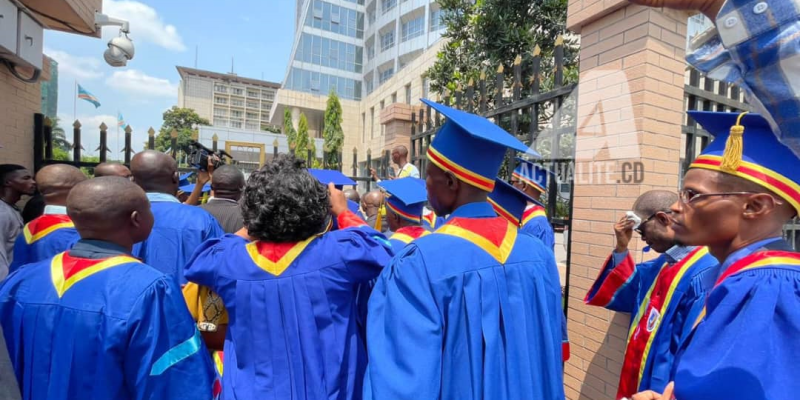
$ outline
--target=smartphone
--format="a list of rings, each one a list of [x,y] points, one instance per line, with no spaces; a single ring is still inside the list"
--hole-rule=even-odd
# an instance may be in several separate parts
[[[641,218],[632,211],[627,211],[626,214],[627,219],[634,222],[634,225],[632,229],[634,229],[638,228],[642,221]]]

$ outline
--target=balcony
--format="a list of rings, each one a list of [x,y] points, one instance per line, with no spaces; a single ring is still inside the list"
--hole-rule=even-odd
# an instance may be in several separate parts
[[[244,97],[244,91],[243,89],[233,88],[231,90],[231,95],[233,96],[237,96]]]
[[[224,86],[215,85],[214,90],[217,93],[222,93],[227,94],[228,92],[228,88]]]
[[[252,98],[256,98],[260,97],[260,93],[256,91],[247,90],[247,97]]]
[[[244,101],[238,100],[232,100],[231,103],[231,107],[235,107],[244,108],[244,104],[245,105]]]
[[[247,101],[246,106],[247,104],[247,108],[259,108],[259,102],[257,101]]]
[[[228,99],[226,98],[215,97],[214,103],[220,105],[227,105],[228,103]]]

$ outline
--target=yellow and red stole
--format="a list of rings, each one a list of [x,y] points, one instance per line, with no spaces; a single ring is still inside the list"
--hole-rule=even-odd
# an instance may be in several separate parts
[[[60,229],[67,228],[74,228],[74,225],[69,216],[57,214],[45,214],[35,219],[24,226],[23,232],[26,243],[29,245]]]

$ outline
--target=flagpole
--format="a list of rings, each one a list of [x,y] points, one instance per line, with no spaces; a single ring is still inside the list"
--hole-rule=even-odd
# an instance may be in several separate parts
[[[73,123],[76,119],[77,121],[77,80],[75,80],[74,83],[74,96],[73,100],[74,106],[74,114]]]

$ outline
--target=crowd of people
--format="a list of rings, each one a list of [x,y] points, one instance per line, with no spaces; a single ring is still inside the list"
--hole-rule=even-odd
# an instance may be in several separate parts
[[[370,171],[379,189],[360,194],[351,180],[337,171],[311,169],[293,155],[278,155],[247,178],[233,165],[203,168],[184,202],[177,197],[184,186],[174,158],[152,150],[136,154],[129,166],[107,163],[97,166],[91,179],[69,164],[48,165],[34,174],[19,165],[0,164],[0,395],[13,399],[370,399],[564,399],[563,363],[569,356],[562,295],[555,259],[553,234],[541,201],[550,174],[532,161],[537,153],[485,118],[422,99],[447,119],[428,147],[424,181],[402,145],[391,150],[396,173],[382,179]],[[788,103],[785,91],[758,104],[766,114],[691,112],[691,117],[715,137],[685,172],[679,192],[647,190],[614,226],[616,242],[584,302],[631,315],[615,400],[792,399],[800,386],[794,365],[800,350],[800,256],[782,237],[783,225],[800,213],[800,161],[792,130],[795,120],[771,106]],[[750,96],[767,96],[764,86],[777,84],[740,64],[747,52],[736,46],[750,34],[759,40],[782,38],[798,24],[772,12],[770,22],[747,19],[748,33],[705,40],[706,61],[724,52],[739,51],[715,66],[736,71]],[[711,16],[743,15],[750,3],[729,1],[635,0],[648,5],[700,9]],[[635,231],[658,257],[637,263],[629,247]],[[522,154],[508,182],[497,177],[508,150]],[[197,205],[205,183],[210,182],[211,198]],[[22,211],[15,206],[22,197],[35,195]],[[771,4],[759,2],[752,10],[768,11]]]

